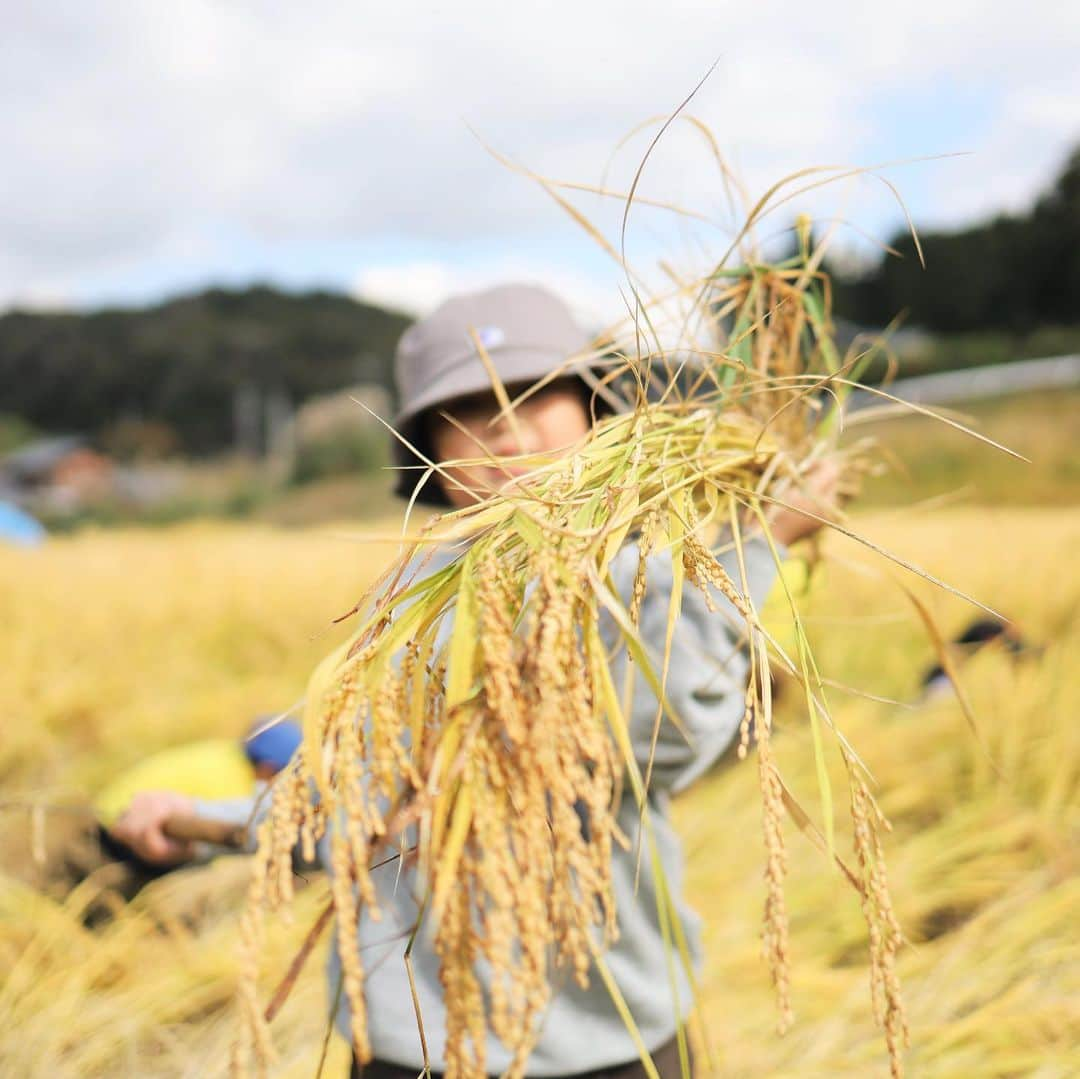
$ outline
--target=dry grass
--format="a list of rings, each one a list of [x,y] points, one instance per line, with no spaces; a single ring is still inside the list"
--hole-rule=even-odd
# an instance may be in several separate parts
[[[286,709],[298,702],[311,667],[342,635],[331,630],[331,619],[341,612],[335,596],[359,592],[397,545],[360,542],[344,528],[292,533],[254,526],[190,525],[167,530],[85,531],[77,537],[54,539],[45,550],[24,552],[0,549],[0,602],[5,613],[2,630],[5,661],[0,670],[0,705],[5,735],[0,742],[0,778],[6,798],[26,792],[54,800],[99,788],[116,771],[175,741],[244,732],[254,715]]]
[[[358,542],[348,528],[288,533],[256,526],[191,525],[167,530],[88,531],[27,553],[0,548],[0,593],[6,615],[0,633],[7,660],[0,670],[0,702],[5,718],[0,757],[3,797],[67,803],[89,795],[116,771],[163,746],[229,731],[241,735],[253,715],[288,708],[298,700],[313,663],[340,637],[329,623],[341,610],[326,597],[360,591],[397,546]],[[230,1001],[236,982],[236,914],[246,886],[247,860],[179,875],[150,887],[121,919],[96,934],[80,926],[78,893],[65,908],[31,892],[14,879],[30,875],[30,828],[25,812],[7,811],[0,835],[0,1073],[43,1076],[204,1075],[219,1070],[234,1029]],[[280,1022],[306,1024],[325,1009],[321,973],[313,966]],[[267,940],[276,970],[284,966],[303,932],[283,927]],[[325,894],[321,879],[300,899],[300,917]],[[174,915],[195,908],[204,911],[195,936]],[[305,1048],[302,1075],[310,1066],[310,1036],[297,1038]]]
[[[1075,1075],[1080,1034],[1071,1004],[1080,991],[1073,925],[1077,899],[1077,685],[1066,676],[1077,648],[1080,587],[1070,561],[1080,536],[1076,510],[966,510],[909,517],[881,514],[859,521],[863,530],[1021,621],[1031,638],[1051,645],[1043,657],[1016,669],[989,653],[967,678],[986,738],[1005,775],[999,782],[985,764],[955,705],[947,701],[908,711],[833,694],[834,714],[868,760],[896,829],[886,847],[901,924],[914,945],[900,954],[913,1030],[912,1071],[918,1076]],[[238,730],[249,712],[292,699],[327,640],[308,639],[335,610],[313,611],[313,601],[358,588],[372,569],[366,547],[344,544],[327,531],[291,535],[251,528],[201,527],[167,531],[80,536],[31,555],[2,552],[0,571],[5,607],[18,615],[0,626],[7,662],[0,673],[5,712],[4,791],[85,789],[147,748],[220,729],[222,715]],[[92,935],[65,909],[7,882],[0,886],[0,1072],[30,1076],[223,1074],[234,1029],[229,999],[237,977],[236,937],[240,888],[226,865],[207,871],[212,898],[197,931],[169,921],[166,892],[198,887],[183,875],[162,884],[109,929]],[[679,820],[689,848],[691,897],[706,916],[708,957],[702,1009],[726,1075],[882,1075],[886,1068],[869,1009],[864,933],[855,895],[799,836],[790,837],[794,1027],[784,1039],[774,1036],[775,1005],[756,941],[763,890],[759,842],[740,838],[758,829],[755,770],[737,766],[717,771],[679,803]],[[826,674],[876,693],[909,698],[932,652],[913,614],[895,590],[838,565],[807,599],[807,626]],[[320,962],[314,961],[275,1025],[282,1075],[314,1075],[328,1010]],[[805,728],[785,711],[775,752],[809,805],[815,788]],[[299,925],[271,930],[266,967],[279,974],[326,890],[318,879],[300,898]],[[927,590],[946,629],[957,628],[970,614],[958,600]],[[334,1039],[328,1075],[342,1074],[345,1048]],[[828,548],[848,558],[851,545],[834,537]],[[18,822],[8,819],[3,832],[10,844]]]
[[[864,530],[1017,618],[1033,641],[1048,645],[1045,655],[1016,664],[990,650],[963,670],[989,753],[1002,773],[996,777],[952,698],[908,708],[834,696],[834,711],[845,732],[862,751],[893,829],[885,848],[899,919],[910,943],[899,958],[913,1038],[908,1064],[915,1076],[1071,1076],[1080,1066],[1080,1022],[1071,1003],[1080,991],[1080,970],[1070,912],[1080,897],[1080,736],[1070,719],[1080,702],[1068,660],[1080,644],[1080,580],[1064,569],[1080,536],[1077,511],[964,510],[903,521],[884,515],[864,520]],[[749,939],[756,919],[759,865],[753,846],[729,841],[753,828],[754,779],[737,768],[716,776],[679,805],[678,821],[690,844],[691,890],[701,897],[710,960],[702,1008],[725,1076],[880,1075],[878,1039],[864,991],[865,942],[858,905],[834,875],[822,873],[822,857],[806,844],[791,843],[791,883],[794,1029],[784,1040],[770,1037],[769,993]],[[839,564],[829,564],[804,603],[816,651],[827,672],[866,691],[910,701],[933,654],[898,592]],[[775,749],[797,790],[809,796],[814,783],[807,729],[789,710]],[[944,626],[958,630],[972,615],[964,605],[939,593],[932,601]],[[829,552],[866,564],[847,542],[835,540]]]
[[[1080,391],[1065,389],[1051,392],[1041,391],[956,406],[984,433],[1027,457],[1030,463],[985,452],[985,448],[929,417],[907,415],[870,424],[860,430],[873,436],[887,452],[893,467],[889,475],[874,482],[866,492],[869,505],[906,505],[919,498],[954,497],[979,505],[1076,505],[1080,500]]]

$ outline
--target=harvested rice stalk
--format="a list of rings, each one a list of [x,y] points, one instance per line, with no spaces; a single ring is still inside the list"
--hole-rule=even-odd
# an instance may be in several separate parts
[[[826,282],[806,242],[800,255],[775,267],[752,263],[738,271],[719,270],[682,291],[698,291],[714,346],[643,354],[590,356],[602,393],[629,392],[631,408],[600,421],[569,457],[515,459],[529,475],[472,507],[447,514],[410,546],[350,641],[320,665],[309,686],[304,747],[266,825],[243,934],[248,951],[257,950],[264,907],[276,908],[288,899],[288,852],[329,831],[339,950],[358,1059],[370,1056],[363,997],[364,963],[357,941],[357,905],[379,915],[369,865],[395,850],[415,865],[426,892],[421,917],[432,927],[447,1009],[446,1064],[450,1076],[484,1075],[488,1031],[514,1053],[510,1075],[522,1075],[556,970],[568,970],[582,985],[597,973],[614,988],[600,956],[619,931],[611,884],[611,851],[626,840],[615,823],[624,783],[644,807],[649,773],[636,763],[601,624],[609,621],[672,723],[680,724],[664,697],[665,670],[653,667],[637,631],[648,551],[670,549],[676,569],[693,587],[725,596],[742,618],[753,661],[740,749],[757,733],[767,871],[764,950],[777,989],[781,1029],[791,1023],[782,817],[795,804],[800,827],[814,827],[783,784],[770,748],[769,662],[782,664],[805,687],[819,765],[831,727],[823,689],[795,612],[799,654],[790,660],[762,627],[744,583],[731,580],[711,551],[723,540],[740,552],[748,534],[767,530],[770,513],[828,447],[858,358],[842,361],[832,343]],[[885,821],[875,812],[853,751],[839,739],[849,779],[859,873],[843,868],[861,895],[870,935],[874,990],[895,1076],[900,1074],[904,1021],[893,961],[900,938],[888,896],[878,834]],[[241,1041],[266,1062],[268,1038],[254,1001],[254,964],[248,964]],[[638,543],[642,564],[626,604],[608,583],[612,559],[627,542]],[[433,543],[462,545],[456,561],[425,576],[421,552]],[[826,847],[832,859],[832,800],[826,769],[818,767]],[[493,974],[487,1001],[475,970],[482,961]],[[668,633],[679,616],[681,585],[672,592]],[[318,795],[313,803],[298,796],[308,786]],[[615,997],[631,1033],[633,1019]],[[669,927],[674,909],[657,912]]]
[[[567,967],[583,985],[592,965],[592,932],[606,943],[618,932],[609,876],[612,845],[623,841],[614,822],[622,776],[641,799],[646,785],[629,747],[627,721],[612,685],[599,622],[612,617],[634,659],[659,692],[664,672],[651,669],[629,611],[606,584],[609,564],[628,536],[640,535],[644,544],[680,550],[687,580],[707,593],[711,586],[728,596],[763,643],[757,615],[700,537],[763,505],[762,478],[798,475],[797,462],[741,410],[723,411],[694,402],[651,406],[605,421],[570,460],[540,463],[523,489],[444,518],[441,540],[470,542],[462,556],[443,571],[415,580],[404,574],[347,646],[325,663],[311,684],[305,750],[271,815],[254,899],[265,893],[272,907],[288,899],[288,854],[302,834],[319,835],[330,821],[339,942],[358,1055],[366,1054],[362,959],[356,943],[356,903],[375,904],[368,868],[380,850],[418,841],[416,856],[427,884],[448,1009],[448,1069],[455,1075],[483,1074],[486,1029],[516,1051],[514,1074],[523,1072],[533,1030],[549,999],[553,967]],[[779,781],[768,753],[768,708],[757,719],[769,868],[767,948],[786,1023],[789,1017]],[[473,967],[481,956],[496,974],[490,1009],[486,1012]],[[244,1016],[257,1050],[266,1047],[258,1017],[249,1005]],[[296,793],[309,781],[320,794],[317,812]],[[252,906],[245,931],[252,945],[257,940],[258,906]],[[583,807],[590,827],[577,824]],[[738,523],[731,542],[743,542]]]

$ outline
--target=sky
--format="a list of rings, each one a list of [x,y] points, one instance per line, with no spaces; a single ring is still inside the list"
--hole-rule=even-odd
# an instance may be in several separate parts
[[[599,320],[620,312],[626,273],[527,172],[625,193],[663,121],[705,79],[683,114],[703,121],[752,200],[779,178],[805,167],[894,165],[883,170],[921,227],[957,227],[995,212],[1023,209],[1052,179],[1080,132],[1080,4],[1060,0],[908,2],[743,3],[459,0],[452,4],[245,0],[38,2],[3,0],[0,62],[4,163],[0,171],[0,307],[58,308],[143,303],[210,284],[330,288],[420,314],[454,291],[515,279],[541,281],[567,295],[585,318]],[[715,156],[700,128],[682,118],[670,125],[644,164],[637,195],[679,205],[699,217],[636,204],[629,215],[623,247],[634,268],[648,274],[661,258],[680,271],[721,255],[740,216],[727,203]],[[867,258],[904,220],[889,187],[866,173],[779,208],[759,226],[764,240],[790,226],[795,210],[844,219],[835,241],[849,256]],[[564,192],[619,248],[623,201],[593,192]]]

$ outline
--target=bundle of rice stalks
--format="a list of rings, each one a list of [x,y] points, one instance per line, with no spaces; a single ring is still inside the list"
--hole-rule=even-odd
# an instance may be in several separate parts
[[[522,1072],[534,1031],[548,1000],[552,965],[569,967],[583,984],[594,966],[605,978],[603,947],[618,932],[610,879],[612,845],[624,841],[614,821],[624,780],[643,807],[649,780],[633,757],[621,689],[613,683],[601,622],[609,618],[661,704],[655,721],[681,722],[664,701],[664,669],[655,669],[636,630],[650,550],[670,550],[675,574],[668,615],[668,648],[679,615],[684,579],[712,599],[716,589],[744,618],[753,671],[741,734],[744,753],[752,722],[757,735],[767,857],[766,950],[780,998],[782,1026],[789,1022],[782,818],[786,791],[770,756],[769,643],[743,582],[731,580],[713,553],[721,530],[740,554],[747,532],[768,532],[767,510],[777,488],[797,481],[814,442],[797,390],[776,387],[760,369],[742,367],[752,377],[717,381],[709,393],[640,407],[606,421],[566,460],[527,462],[533,471],[519,486],[441,521],[439,542],[466,544],[448,568],[426,576],[416,547],[402,559],[352,640],[322,665],[310,686],[306,741],[301,761],[279,787],[263,837],[248,942],[256,949],[260,906],[289,900],[292,848],[300,841],[309,856],[329,822],[339,943],[357,1053],[368,1056],[362,964],[356,940],[357,905],[377,903],[368,867],[385,851],[408,847],[427,881],[448,1010],[448,1068],[455,1074],[482,1074],[487,1028],[515,1052],[515,1072]],[[902,1011],[892,965],[899,938],[885,885],[878,832],[882,822],[853,754],[846,748],[858,866],[850,878],[864,893],[881,1017],[894,1057],[903,1037]],[[760,391],[785,396],[780,408],[800,416],[799,445],[787,447],[742,406]],[[628,540],[639,545],[639,568],[631,597],[618,597],[608,581],[611,560]],[[797,660],[782,659],[804,682],[816,732],[826,714],[806,649]],[[482,957],[496,974],[487,1010],[474,966]],[[263,1042],[253,994],[247,1009],[254,1037]],[[823,771],[822,796],[831,819],[831,793]],[[589,817],[587,830],[577,824],[581,806]]]
[[[645,1062],[649,1057],[603,956],[619,929],[611,882],[611,851],[626,840],[615,823],[625,786],[642,808],[643,858],[656,860],[645,807],[652,765],[635,760],[626,717],[631,684],[615,684],[606,625],[658,699],[653,748],[662,723],[681,724],[665,697],[665,675],[685,584],[737,611],[751,665],[739,752],[756,736],[766,871],[764,950],[778,994],[781,1029],[791,1024],[784,880],[787,860],[780,820],[788,813],[836,861],[860,896],[869,938],[875,1011],[897,1076],[906,1030],[894,960],[902,938],[889,895],[880,836],[886,826],[855,751],[832,727],[822,683],[793,603],[795,647],[789,654],[765,629],[749,595],[742,551],[748,536],[762,536],[780,561],[768,527],[771,513],[835,445],[843,400],[861,357],[841,358],[832,340],[821,248],[811,250],[809,223],[802,221],[799,254],[775,266],[755,256],[676,289],[683,325],[673,346],[659,324],[664,305],[635,291],[635,347],[578,357],[565,370],[591,370],[596,394],[623,404],[567,456],[514,458],[514,473],[528,473],[470,508],[448,514],[408,549],[381,582],[352,639],[320,666],[309,687],[305,745],[296,766],[278,786],[261,838],[245,933],[250,965],[242,993],[245,1026],[237,1064],[254,1045],[259,1062],[270,1054],[269,1035],[254,991],[263,912],[289,902],[292,849],[299,843],[309,858],[319,837],[328,834],[339,950],[357,1057],[370,1058],[357,927],[359,907],[378,914],[370,866],[391,855],[415,864],[426,892],[420,918],[434,934],[447,1012],[446,1067],[451,1076],[484,1074],[487,1033],[491,1032],[514,1054],[510,1074],[523,1075],[556,968],[603,979]],[[822,821],[820,830],[787,790],[770,748],[772,664],[779,664],[801,683],[811,726]],[[674,572],[662,662],[653,663],[637,629],[649,554],[669,551]],[[844,767],[854,855],[850,868],[834,851],[834,794],[825,761],[830,733]],[[610,579],[611,562],[627,542],[638,545],[639,569],[630,595],[619,596]],[[689,966],[676,913],[661,883],[658,918],[676,960]],[[459,544],[460,555],[443,569],[425,574],[426,547]],[[741,579],[731,579],[715,556],[723,548],[736,551]],[[509,422],[515,406],[486,363]],[[492,972],[489,1003],[476,970],[481,963]],[[858,476],[860,461],[848,455],[848,478]]]

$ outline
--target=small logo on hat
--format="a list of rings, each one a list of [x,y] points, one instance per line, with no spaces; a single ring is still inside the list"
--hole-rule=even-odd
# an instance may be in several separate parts
[[[477,332],[478,338],[482,346],[486,349],[497,348],[505,343],[505,333],[500,327],[494,326],[481,327]]]

